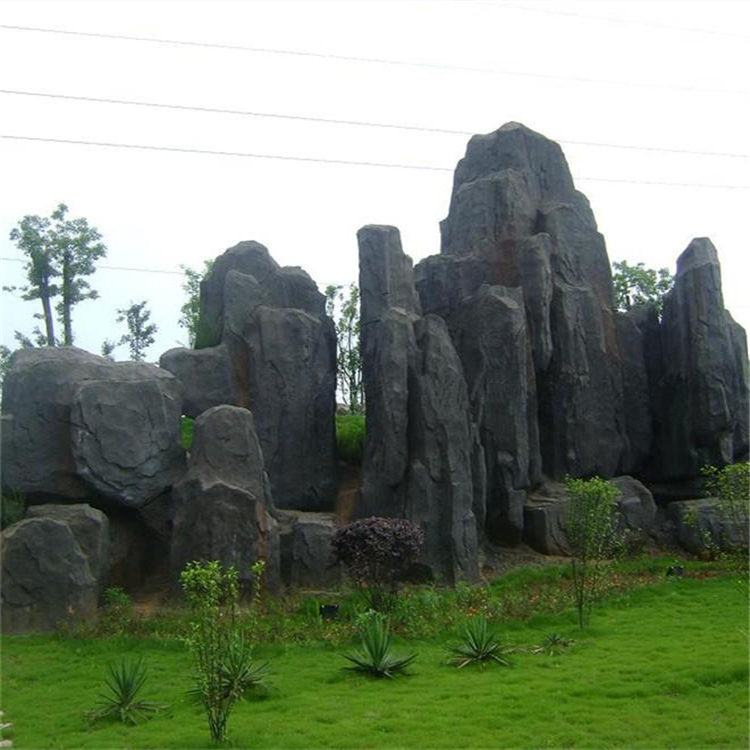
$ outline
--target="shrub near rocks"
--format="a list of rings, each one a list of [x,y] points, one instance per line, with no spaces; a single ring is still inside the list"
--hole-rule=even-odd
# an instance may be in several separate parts
[[[415,524],[405,519],[372,517],[351,523],[334,534],[331,544],[335,561],[343,563],[354,584],[362,590],[369,607],[379,612],[389,612],[395,604],[399,580],[404,576],[419,554],[424,541],[422,530]]]

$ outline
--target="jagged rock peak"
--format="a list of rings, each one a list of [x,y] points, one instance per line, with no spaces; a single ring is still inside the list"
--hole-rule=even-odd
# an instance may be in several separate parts
[[[701,266],[708,264],[719,266],[718,252],[709,238],[704,237],[693,239],[688,246],[677,259],[677,269],[676,276],[680,276],[689,271]]]

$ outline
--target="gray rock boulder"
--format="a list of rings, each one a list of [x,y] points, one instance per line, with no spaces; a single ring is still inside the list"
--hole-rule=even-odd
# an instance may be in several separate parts
[[[281,572],[283,580],[288,586],[300,588],[334,588],[342,582],[343,577],[341,565],[333,562],[331,548],[331,539],[336,530],[334,517],[330,514],[286,511],[280,511],[280,530]]]
[[[673,523],[676,540],[682,548],[691,553],[699,556],[712,555],[721,550],[740,549],[747,546],[747,527],[741,527],[724,512],[718,498],[701,498],[691,500],[672,502],[667,507],[667,517]]]
[[[71,443],[77,473],[93,491],[123,506],[137,508],[171,487],[185,471],[185,457],[181,442],[181,424],[182,402],[179,382],[173,376],[139,380],[121,381],[114,378],[80,383],[74,392],[71,402]]]
[[[181,394],[178,383],[171,374],[155,366],[142,363],[116,363],[73,347],[23,349],[15,354],[3,390],[2,471],[3,487],[22,492],[34,500],[61,498],[77,500],[103,495],[112,505],[136,506],[171,484],[182,470],[182,452],[180,441]]]
[[[67,524],[70,528],[88,562],[91,573],[96,581],[98,592],[102,592],[108,583],[110,567],[110,531],[108,518],[103,512],[86,504],[58,505],[47,504],[28,507],[26,518],[50,518]]]
[[[2,571],[2,629],[6,635],[36,632],[52,632],[62,623],[95,618],[97,605],[97,583],[89,567],[87,559],[68,524],[51,518],[29,518],[2,531],[1,567]]]
[[[658,453],[662,479],[673,480],[696,476],[704,464],[725,465],[747,455],[748,389],[746,352],[747,348],[744,330],[734,322],[724,308],[719,261],[715,247],[707,238],[694,239],[678,259],[674,287],[665,298],[662,323],[663,366]]]
[[[249,584],[252,579],[250,568],[255,561],[262,558],[266,561],[266,584],[272,591],[279,588],[279,550],[278,525],[272,514],[274,509],[268,478],[264,469],[263,455],[255,429],[253,415],[241,407],[219,406],[204,412],[195,422],[195,438],[187,473],[173,490],[175,510],[172,539],[171,566],[174,579],[178,578],[186,563],[193,560],[218,560],[225,565],[235,565],[241,582]]]
[[[567,531],[567,510],[569,501],[564,483],[548,481],[528,492],[526,505],[524,509],[524,541],[542,554],[568,556],[571,552]],[[630,476],[621,476],[610,480],[620,492],[617,502],[616,510],[620,531],[626,534],[630,542],[644,542],[654,533],[656,520],[656,505],[650,492],[642,483]]]
[[[221,345],[197,350],[182,348],[173,348],[161,355],[159,362],[160,367],[172,373],[182,383],[183,393],[183,414],[195,418],[208,409],[222,404],[237,405],[239,396],[230,358],[226,345]]]

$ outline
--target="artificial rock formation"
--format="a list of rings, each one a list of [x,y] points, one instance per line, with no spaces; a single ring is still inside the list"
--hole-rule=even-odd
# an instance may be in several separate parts
[[[1,535],[2,603],[2,632],[6,634],[55,631],[59,624],[77,620],[89,620],[95,617],[97,602],[97,582],[92,574],[86,557],[68,524],[48,517],[26,519],[4,530]]]
[[[96,582],[98,592],[101,593],[108,584],[110,568],[110,525],[107,516],[101,511],[86,504],[57,505],[48,504],[29,507],[26,514],[26,518],[48,518],[68,524],[88,563],[92,575]]]
[[[425,534],[424,562],[436,577],[449,581],[477,579],[477,526],[473,508],[477,497],[484,498],[483,472],[476,470],[475,452],[479,450],[469,414],[469,400],[461,364],[443,320],[435,315],[420,317],[420,305],[412,280],[412,261],[403,253],[398,232],[394,227],[366,226],[359,231],[363,374],[367,411],[367,423],[360,516],[401,516],[420,524]]]
[[[93,498],[108,505],[137,508],[167,490],[184,471],[184,453],[181,446],[180,420],[182,401],[179,383],[171,374],[152,365],[131,362],[117,363],[73,347],[23,349],[14,354],[11,369],[4,382],[2,406],[2,487],[23,493],[32,499],[74,499]]]
[[[174,373],[185,385],[187,415],[196,416],[206,409],[223,403],[252,409],[277,507],[310,510],[331,509],[334,500],[336,467],[335,426],[336,338],[332,320],[325,314],[325,299],[312,279],[300,268],[279,267],[265,247],[255,242],[242,242],[217,258],[209,275],[201,284],[201,309],[196,351],[174,349],[164,354],[159,364]]]
[[[279,550],[278,525],[273,515],[274,507],[261,449],[252,414],[244,408],[225,405],[209,409],[196,420],[194,442],[187,473],[173,489],[174,509],[171,555],[171,567],[175,581],[187,562],[194,560],[217,560],[226,565],[235,565],[241,582],[252,583],[251,565],[260,558],[266,560],[265,583],[272,591],[279,588]]]

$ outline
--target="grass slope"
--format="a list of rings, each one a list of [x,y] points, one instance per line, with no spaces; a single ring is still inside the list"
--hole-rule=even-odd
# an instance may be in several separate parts
[[[555,657],[517,653],[513,668],[455,669],[445,665],[447,639],[401,644],[400,650],[416,649],[419,654],[411,677],[379,682],[344,672],[341,650],[326,646],[261,646],[258,655],[271,661],[273,688],[266,697],[239,704],[230,720],[230,746],[261,748],[747,748],[748,744],[748,676],[747,607],[730,579],[676,580],[622,594],[595,611],[592,630],[580,636],[572,611],[508,624],[500,630],[507,642],[522,648],[539,642],[554,630],[577,640],[570,651]],[[83,640],[38,636],[3,638],[3,710],[15,727],[14,748],[193,748],[209,745],[203,712],[184,696],[190,684],[190,656],[179,643],[131,639]],[[83,714],[95,704],[107,661],[128,651],[143,656],[150,671],[143,698],[170,704],[171,708],[135,728],[112,724],[88,725]]]

